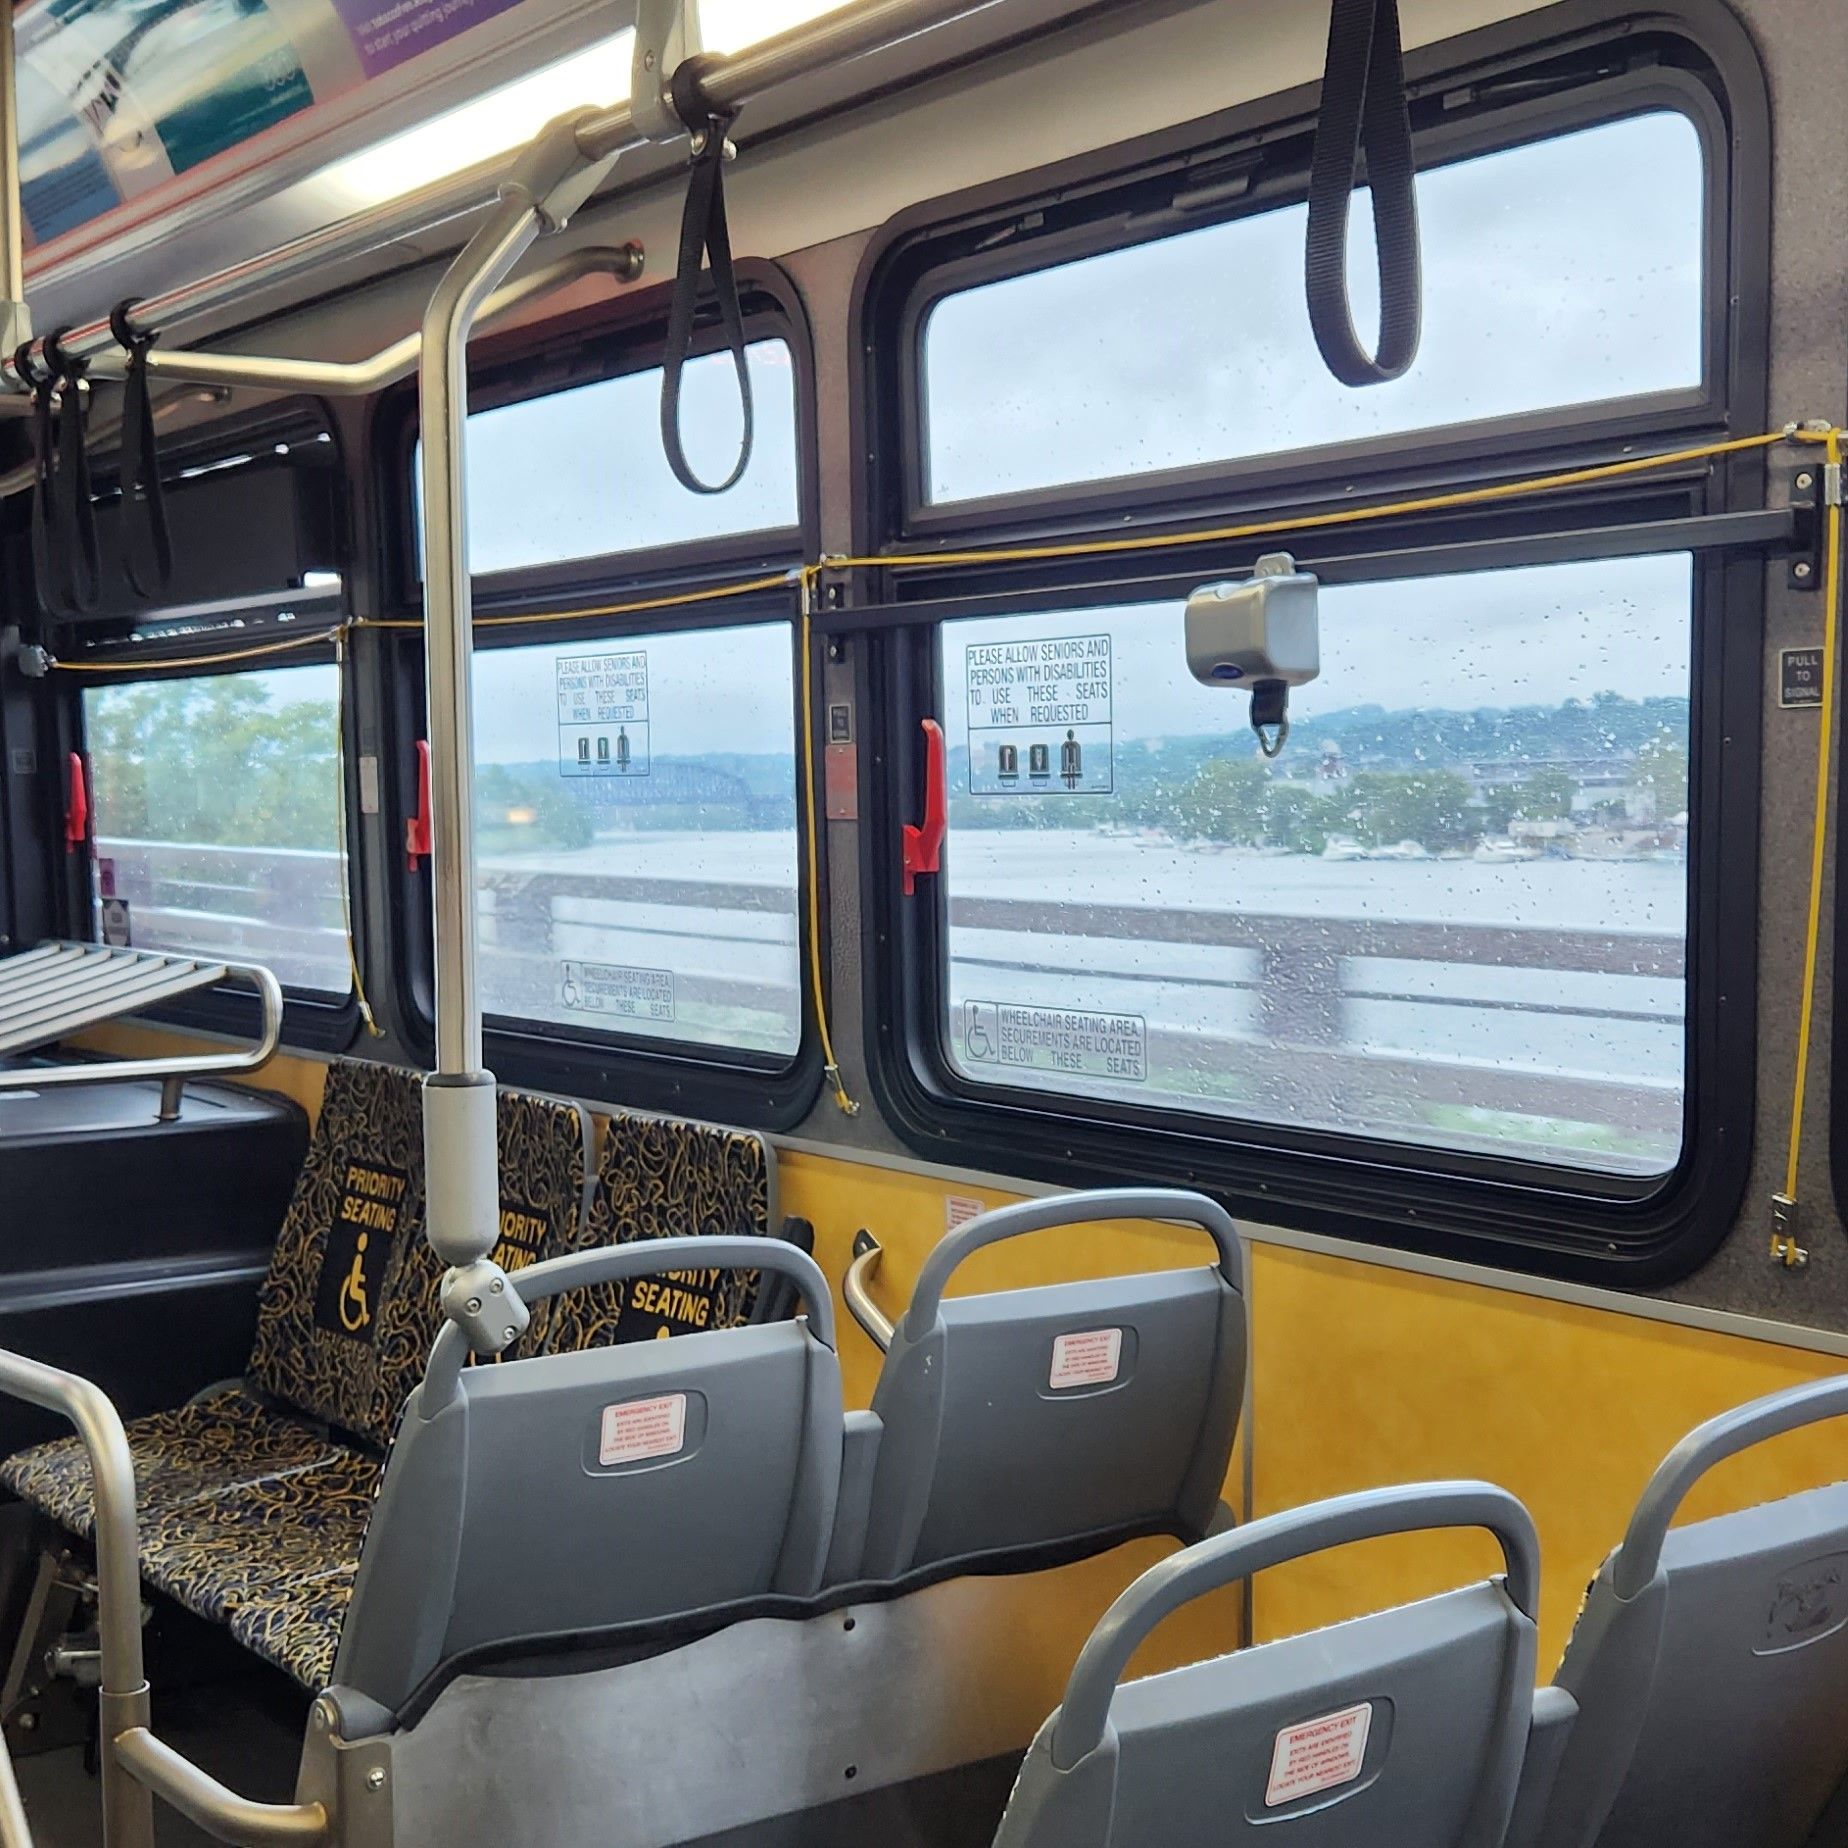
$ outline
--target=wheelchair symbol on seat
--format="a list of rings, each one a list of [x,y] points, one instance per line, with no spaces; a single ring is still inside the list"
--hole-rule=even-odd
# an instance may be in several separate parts
[[[998,1036],[998,1011],[994,1003],[969,1002],[967,1006],[965,1028],[965,1046],[969,1059],[980,1062],[997,1062],[999,1057]]]
[[[350,1332],[356,1333],[371,1323],[371,1314],[366,1283],[363,1272],[364,1259],[368,1244],[368,1235],[362,1231],[358,1236],[351,1271],[342,1283],[339,1297],[338,1310],[342,1326]]]

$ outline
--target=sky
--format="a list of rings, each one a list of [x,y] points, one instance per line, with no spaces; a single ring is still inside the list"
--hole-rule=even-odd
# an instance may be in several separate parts
[[[1355,391],[1330,376],[1313,344],[1302,294],[1306,209],[1283,208],[961,292],[935,307],[924,331],[931,498],[946,501],[1348,440],[1700,383],[1704,177],[1697,131],[1681,115],[1654,113],[1421,173],[1418,188],[1424,271],[1424,335],[1417,361],[1404,380]],[[1365,194],[1356,199],[1349,279],[1357,326],[1369,341],[1377,321],[1377,284]]]
[[[1301,295],[1302,210],[1280,210],[961,294],[940,305],[926,328],[932,485],[940,498],[1041,487],[1699,383],[1703,185],[1699,138],[1685,118],[1660,112],[1422,174],[1426,315],[1423,350],[1406,381],[1358,393],[1337,385],[1314,352]],[[1323,591],[1321,678],[1292,697],[1295,719],[1370,702],[1391,708],[1550,705],[1610,690],[1635,698],[1689,694],[1691,564],[1676,555]],[[741,487],[713,500],[688,495],[667,472],[657,432],[659,374],[651,371],[471,418],[471,533],[479,571],[793,523],[797,508],[794,378],[787,349],[766,341],[751,351],[759,414],[757,459]],[[946,628],[943,675],[953,738],[966,711],[962,650],[984,639],[1111,634],[1118,735],[1165,736],[1244,726],[1243,697],[1196,684],[1185,669],[1179,603]],[[734,631],[727,646],[688,636],[646,640],[659,752],[788,749],[791,697],[787,649],[778,631]],[[553,751],[555,649],[498,652],[480,679],[479,744],[483,761],[541,759]],[[728,358],[717,354],[688,368],[684,425],[701,471],[724,472],[737,437],[736,392]],[[1375,309],[1365,209],[1356,226],[1353,290],[1363,330]],[[815,9],[732,0],[731,11],[766,33]],[[714,0],[705,12],[714,43],[742,27]]]
[[[468,422],[469,531],[473,569],[482,574],[521,566],[794,525],[799,521],[794,380],[789,348],[781,341],[763,341],[748,352],[756,421],[752,464],[737,486],[723,495],[699,496],[682,487],[668,468],[660,431],[662,375],[657,368],[474,414]],[[739,394],[732,358],[722,352],[691,361],[682,375],[681,427],[689,460],[703,480],[724,480],[735,462],[740,433]]]
[[[1609,690],[1632,698],[1689,696],[1692,564],[1684,554],[1321,589],[1320,600],[1321,677],[1291,693],[1292,723],[1311,726],[1316,715],[1372,703],[1391,709],[1550,706]],[[1250,715],[1245,694],[1196,682],[1186,665],[1181,602],[950,624],[943,629],[943,710],[952,746],[967,739],[967,647],[1002,641],[1108,634],[1112,638],[1113,718],[1117,737],[1128,739],[1243,732]]]

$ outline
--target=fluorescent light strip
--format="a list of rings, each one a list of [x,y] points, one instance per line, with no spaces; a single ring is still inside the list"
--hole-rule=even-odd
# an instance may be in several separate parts
[[[366,210],[526,144],[549,120],[578,105],[610,106],[628,97],[632,32],[624,31],[326,167],[308,183],[332,202],[336,216]],[[702,32],[709,50],[732,52],[844,7],[819,0],[706,0],[701,9]]]

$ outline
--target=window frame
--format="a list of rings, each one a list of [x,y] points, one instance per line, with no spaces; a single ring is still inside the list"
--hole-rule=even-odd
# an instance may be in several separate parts
[[[915,905],[896,897],[900,829],[921,801],[918,719],[936,713],[936,624],[951,614],[996,615],[1170,594],[1252,563],[1261,545],[1166,549],[1127,560],[863,574],[854,601],[880,609],[856,655],[867,757],[888,767],[863,829],[865,1003],[869,1069],[882,1111],[908,1146],[933,1158],[1077,1185],[1150,1178],[1209,1189],[1246,1217],[1333,1236],[1633,1288],[1687,1274],[1725,1238],[1747,1185],[1753,1113],[1757,911],[1754,881],[1720,878],[1719,865],[1755,867],[1765,568],[1761,556],[1695,551],[1692,632],[1686,1116],[1681,1160],[1663,1180],[1641,1186],[1593,1172],[1159,1108],[968,1084],[943,1056],[946,900],[933,880]],[[1769,148],[1764,74],[1741,26],[1718,8],[1694,0],[1671,19],[1648,15],[1649,32],[1681,40],[1709,71],[1698,87],[1717,102],[1702,135],[1708,173],[1707,383],[1701,392],[1557,412],[1141,478],[920,508],[921,419],[893,396],[917,379],[919,307],[929,252],[1055,197],[1111,198],[1112,176],[1196,152],[1204,164],[1232,141],[1284,137],[1314,93],[1299,91],[1194,126],[901,215],[869,250],[858,286],[864,367],[860,553],[1109,534],[1314,508],[1312,477],[1382,498],[1619,457],[1627,443],[1666,448],[1764,428],[1767,371]],[[1599,528],[1764,507],[1767,468],[1754,454],[1583,493],[1304,537],[1292,549],[1330,582],[1445,573],[1452,548],[1503,541],[1508,565],[1600,555]],[[1621,10],[1591,1],[1549,13],[1546,36],[1522,18],[1424,49],[1409,60],[1416,89],[1430,96],[1568,53],[1594,62],[1632,26]],[[1655,106],[1660,68],[1489,109],[1470,129],[1476,147],[1511,145]]]
[[[330,633],[322,645],[305,645],[269,660],[226,660],[180,672],[150,673],[164,658],[191,657],[201,645],[199,636],[184,633],[137,646],[118,671],[67,677],[82,683],[60,690],[60,719],[69,750],[81,753],[95,793],[83,712],[83,694],[112,687],[178,680],[195,681],[260,671],[337,665],[338,655]],[[283,1044],[310,1051],[341,1052],[351,1045],[361,1025],[357,992],[352,983],[340,996],[284,983]],[[146,1010],[147,1020],[194,1031],[254,1038],[260,1029],[260,1009],[254,997],[238,991],[209,991]],[[354,786],[353,753],[349,747],[339,762],[347,914],[351,943],[363,912],[363,864]],[[65,932],[78,940],[95,941],[90,894],[96,858],[93,853],[72,866],[64,883]],[[345,741],[354,735],[351,676],[342,675],[337,689],[339,736]],[[222,645],[226,653],[253,645],[248,628]]]
[[[45,636],[69,660],[92,664],[96,670],[52,676],[47,682],[44,735],[51,740],[50,761],[41,765],[39,800],[57,866],[51,881],[50,928],[66,937],[93,942],[92,857],[60,853],[66,799],[62,767],[72,752],[90,763],[83,717],[83,691],[158,678],[203,678],[264,668],[331,664],[337,659],[333,632],[354,614],[352,466],[346,430],[318,399],[289,399],[247,417],[212,422],[162,441],[162,469],[171,489],[177,471],[223,467],[234,456],[264,467],[276,445],[327,441],[332,447],[332,523],[334,552],[347,565],[333,605],[299,617],[294,612],[306,601],[328,606],[329,594],[306,588],[239,597],[221,605],[175,606],[63,622],[44,618]],[[351,1046],[361,1028],[356,989],[332,999],[325,992],[285,985],[281,1043],[285,1048],[336,1054]],[[340,735],[347,745],[340,765],[347,899],[351,933],[358,935],[367,895],[354,739],[357,736],[353,675],[341,679]],[[148,1009],[137,1018],[184,1031],[253,1039],[260,1033],[260,1007],[253,996],[232,990],[206,992]],[[264,661],[231,659],[240,651],[291,636],[321,636]],[[199,656],[206,664],[173,674],[159,671],[166,662]],[[21,564],[23,593],[30,598],[30,564]]]
[[[484,1055],[502,1080],[776,1131],[801,1123],[819,1092],[824,1072],[809,972],[808,821],[802,797],[802,685],[795,589],[588,622],[539,620],[548,611],[578,603],[649,598],[795,568],[819,545],[814,351],[806,314],[794,283],[774,264],[753,259],[737,265],[748,339],[782,338],[791,353],[795,387],[798,513],[796,525],[476,576],[475,615],[532,618],[511,629],[477,629],[476,652],[569,641],[589,650],[639,636],[780,622],[788,629],[793,662],[791,742],[795,772],[800,1040],[789,1060],[694,1042],[486,1016]],[[660,368],[669,292],[666,285],[626,292],[617,302],[482,341],[471,374],[471,411],[534,399],[608,378]],[[380,405],[378,453],[386,459],[383,582],[391,587],[392,616],[420,618],[412,472],[418,433],[416,392],[408,385]],[[406,872],[398,884],[392,967],[405,1001],[403,1030],[413,1054],[427,1062],[434,1050],[434,971],[428,872]],[[403,634],[391,749],[400,811],[414,813],[413,746],[427,724],[421,635]],[[695,354],[724,350],[722,330],[704,318],[693,345]],[[827,893],[824,855],[820,912],[826,931]],[[640,435],[659,441],[651,423]]]

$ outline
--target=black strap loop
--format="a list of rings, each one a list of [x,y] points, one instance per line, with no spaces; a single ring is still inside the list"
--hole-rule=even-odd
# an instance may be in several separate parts
[[[174,558],[159,462],[158,444],[152,408],[148,356],[159,334],[135,330],[129,315],[133,300],[121,302],[110,314],[110,331],[128,355],[121,440],[120,469],[123,521],[123,564],[131,586],[145,602],[164,596],[172,582]]]
[[[1415,170],[1397,0],[1332,0],[1327,59],[1309,188],[1306,268],[1309,315],[1317,344],[1333,376],[1351,388],[1383,383],[1403,376],[1418,355],[1422,319],[1421,257],[1416,205]],[[1351,206],[1364,150],[1373,209],[1381,304],[1378,354],[1369,356],[1355,331],[1346,282]]]
[[[733,116],[704,107],[704,128],[694,128],[695,150],[681,229],[677,268],[667,330],[661,408],[662,439],[667,459],[678,481],[691,492],[716,496],[739,483],[751,461],[754,442],[754,406],[743,319],[724,200],[723,173],[727,132]],[[724,480],[708,483],[695,474],[685,453],[681,430],[681,376],[691,352],[704,262],[709,259],[713,290],[737,374],[743,432],[737,462]]]
[[[87,613],[96,607],[100,589],[100,560],[87,447],[82,390],[88,363],[66,354],[56,334],[44,342],[44,360],[60,379],[57,437],[58,460],[52,486],[51,558],[65,608],[71,613]]]
[[[56,488],[56,442],[54,422],[55,378],[48,369],[34,370],[29,341],[15,352],[14,365],[21,379],[30,383],[32,391],[33,488],[30,513],[30,541],[34,578],[40,603],[49,615],[67,614],[54,555],[53,522]]]

